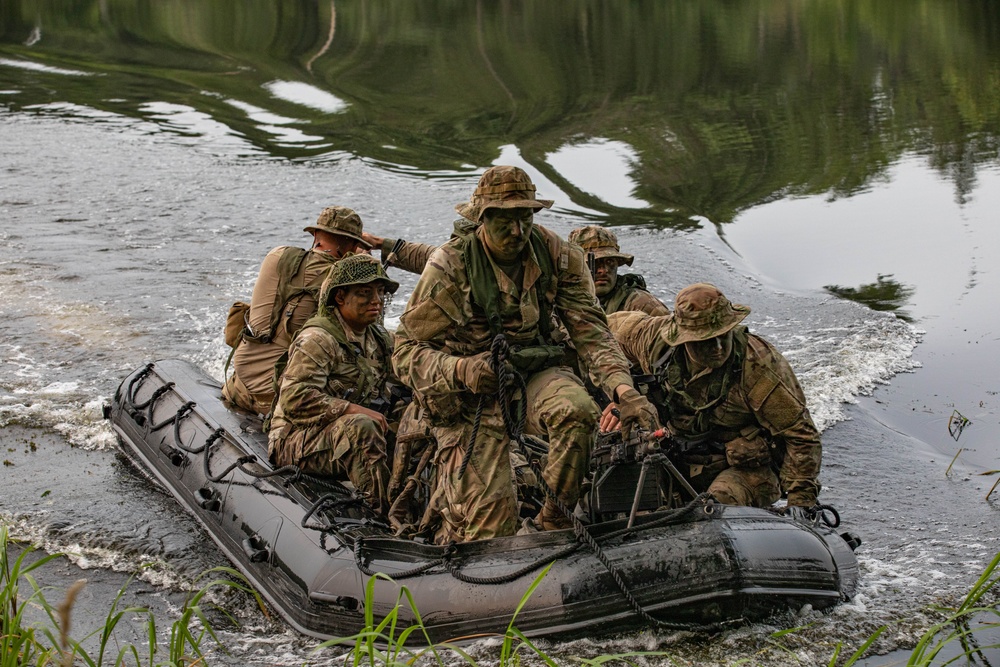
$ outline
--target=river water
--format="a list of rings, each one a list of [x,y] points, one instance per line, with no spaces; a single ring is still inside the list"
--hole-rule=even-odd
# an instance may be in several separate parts
[[[384,6],[358,2],[269,4],[105,1],[64,6],[0,0],[0,445],[0,516],[16,536],[73,556],[50,574],[54,582],[85,576],[90,581],[77,627],[93,627],[126,577],[137,572],[128,599],[171,612],[205,569],[227,563],[191,519],[120,466],[101,409],[126,373],[153,358],[185,357],[221,378],[226,352],[220,331],[230,302],[248,297],[262,256],[274,245],[307,243],[302,229],[328,204],[351,205],[374,233],[437,244],[449,234],[454,204],[467,199],[481,170],[492,164],[522,165],[556,206],[536,219],[563,235],[582,223],[611,225],[654,293],[667,303],[686,284],[706,280],[753,309],[748,324],[782,350],[799,375],[824,440],[823,501],[837,506],[849,528],[860,535],[861,590],[855,599],[822,616],[810,611],[706,639],[648,632],[544,647],[558,658],[635,650],[666,651],[684,664],[826,664],[838,641],[855,648],[881,624],[891,626],[874,648],[882,654],[910,646],[933,621],[927,605],[958,600],[998,550],[998,493],[985,500],[1000,467],[1000,339],[994,294],[998,294],[1000,182],[1000,20],[989,3],[881,2],[634,4],[430,3]],[[238,598],[224,599],[245,625],[222,633],[235,664],[298,664],[332,659],[309,653],[313,645]],[[415,277],[396,273],[402,287],[388,311],[390,325],[403,309]],[[770,632],[799,624],[808,628],[775,641]],[[953,438],[948,422],[963,416],[972,422]]]

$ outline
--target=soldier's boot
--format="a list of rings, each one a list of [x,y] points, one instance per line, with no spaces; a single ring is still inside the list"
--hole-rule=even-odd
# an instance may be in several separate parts
[[[541,511],[535,519],[535,523],[541,526],[541,529],[546,531],[553,530],[559,530],[573,527],[572,520],[563,513],[551,499],[547,499]]]

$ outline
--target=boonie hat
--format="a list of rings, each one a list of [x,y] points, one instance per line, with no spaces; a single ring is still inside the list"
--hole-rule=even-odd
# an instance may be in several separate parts
[[[304,232],[324,231],[333,234],[347,237],[357,241],[367,248],[373,247],[361,237],[363,226],[361,219],[355,211],[347,207],[339,206],[332,206],[324,209],[320,214],[315,224],[304,228]]]
[[[685,343],[707,340],[724,334],[732,329],[745,319],[750,314],[750,308],[744,305],[732,304],[715,286],[704,283],[697,283],[684,288],[676,296],[673,316],[667,324],[663,334],[664,339],[669,345],[676,346]]]
[[[328,293],[336,288],[345,286],[366,284],[377,281],[383,281],[386,291],[392,294],[399,288],[399,283],[390,279],[379,261],[370,255],[364,254],[350,254],[335,263],[331,268],[322,288],[323,292]]]
[[[592,253],[596,259],[613,258],[617,259],[619,266],[624,265],[632,266],[634,255],[621,253],[616,235],[612,232],[601,227],[591,225],[572,230],[568,237],[569,242],[578,245],[587,253]]]
[[[481,177],[477,187],[469,201],[457,204],[454,209],[463,217],[478,223],[487,209],[494,208],[508,209],[513,208],[531,208],[535,210],[552,207],[554,201],[535,199],[535,188],[526,172],[516,166],[494,166],[486,170]]]

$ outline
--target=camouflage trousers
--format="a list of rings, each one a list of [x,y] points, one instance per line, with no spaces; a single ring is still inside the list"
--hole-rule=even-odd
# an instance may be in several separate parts
[[[222,388],[222,395],[225,400],[238,407],[256,414],[265,415],[269,413],[274,397],[274,393],[260,394],[252,394],[236,374],[232,374]]]
[[[352,414],[345,415],[326,425],[301,429],[291,429],[282,434],[272,432],[271,457],[274,465],[297,465],[305,473],[349,480],[358,492],[362,494],[375,510],[384,515],[388,511],[387,488],[389,473],[386,462],[386,439],[377,423],[366,415]]]
[[[472,455],[463,476],[458,475],[473,428],[474,414],[465,414],[454,424],[433,427],[433,433],[438,443],[436,484],[422,522],[422,529],[435,528],[435,541],[439,544],[514,535],[519,523],[510,441],[506,434],[498,406],[494,402],[484,409]],[[563,503],[572,510],[578,501],[583,478],[589,469],[590,454],[595,434],[599,411],[578,377],[565,366],[543,370],[533,375],[527,383],[526,392],[527,417],[526,433],[543,437],[549,444],[549,453],[542,473],[543,479]],[[550,500],[542,511],[542,523],[547,528],[569,527],[569,521]]]
[[[718,460],[708,461],[704,460],[697,463],[686,462],[679,466],[681,472],[687,475],[693,487],[699,492],[707,491],[722,504],[758,507],[769,507],[781,497],[778,475],[768,466],[745,468],[729,467],[725,460],[725,456],[711,457]]]

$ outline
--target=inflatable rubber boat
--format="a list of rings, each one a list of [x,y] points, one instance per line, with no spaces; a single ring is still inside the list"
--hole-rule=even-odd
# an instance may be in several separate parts
[[[550,566],[516,616],[515,626],[526,635],[568,638],[653,627],[698,630],[756,621],[807,605],[823,610],[851,597],[857,587],[856,537],[838,534],[832,521],[807,524],[768,510],[695,502],[676,510],[647,512],[588,525],[583,531],[561,530],[442,546],[401,538],[345,486],[331,480],[307,477],[292,469],[275,469],[268,460],[266,439],[257,418],[226,408],[217,381],[186,361],[163,359],[134,370],[122,383],[105,412],[119,438],[123,455],[170,492],[200,523],[223,552],[289,624],[301,633],[319,638],[349,637],[364,628],[367,603],[377,622],[398,606],[401,585],[409,589],[429,638],[437,642],[505,632],[523,596],[545,567]],[[397,613],[404,624],[417,619],[405,600]],[[377,580],[366,600],[366,584],[380,572],[393,581]]]

